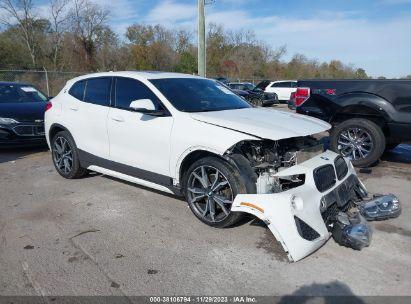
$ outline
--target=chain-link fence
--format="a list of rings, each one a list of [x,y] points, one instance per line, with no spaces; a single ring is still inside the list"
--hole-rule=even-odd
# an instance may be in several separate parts
[[[33,85],[49,96],[55,96],[63,87],[68,80],[81,75],[83,73],[71,72],[48,71],[20,70],[0,70],[0,81],[9,82],[18,82],[25,83]]]

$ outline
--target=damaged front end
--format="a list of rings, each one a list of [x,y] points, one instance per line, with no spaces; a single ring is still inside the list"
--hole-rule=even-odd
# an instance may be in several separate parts
[[[323,245],[332,236],[341,245],[351,247],[359,250],[369,245],[372,233],[365,219],[381,219],[398,216],[401,208],[395,196],[389,197],[385,196],[366,201],[368,195],[364,186],[358,178],[350,161],[331,151],[323,151],[323,147],[313,137],[301,137],[275,141],[246,141],[239,143],[226,152],[226,158],[237,167],[241,175],[246,178],[247,194],[238,194],[235,198],[231,210],[251,214],[263,220],[287,253],[290,261],[297,261],[305,257]]]

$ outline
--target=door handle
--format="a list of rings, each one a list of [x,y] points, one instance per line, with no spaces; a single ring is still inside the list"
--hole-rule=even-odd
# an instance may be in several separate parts
[[[71,109],[69,110],[78,111],[78,107],[76,106],[70,106],[69,108]]]
[[[124,122],[124,119],[120,116],[112,116],[111,119],[117,122]]]

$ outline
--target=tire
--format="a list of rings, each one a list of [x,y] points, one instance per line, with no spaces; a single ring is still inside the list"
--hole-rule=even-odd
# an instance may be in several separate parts
[[[244,214],[239,212],[230,212],[232,203],[237,194],[247,192],[245,185],[239,173],[228,163],[216,157],[205,157],[193,163],[184,175],[183,180],[183,188],[187,202],[191,210],[198,219],[204,223],[210,226],[219,228],[228,227],[233,225],[244,218]],[[223,205],[228,214],[222,210],[221,204]],[[231,204],[222,202],[223,197],[226,202],[231,201]],[[208,181],[202,179],[206,174]],[[214,217],[212,214],[213,208],[215,212]],[[224,184],[224,181],[228,183],[219,187],[218,186]],[[218,171],[217,175],[218,179],[216,181],[216,172]],[[203,185],[204,181],[208,185]],[[214,185],[216,190],[211,187]],[[194,198],[199,197],[199,199]]]
[[[250,102],[253,105],[257,107],[262,107],[263,105],[263,100],[259,97],[255,97],[251,99]]]
[[[350,158],[354,166],[359,167],[366,167],[375,164],[383,154],[386,144],[385,137],[380,127],[372,121],[361,118],[356,118],[347,120],[339,124],[332,129],[330,135],[330,147],[333,151],[341,153],[344,156]],[[361,153],[359,150],[353,147],[357,147],[362,146]],[[364,144],[357,144],[363,140]],[[347,137],[347,134],[350,135],[350,141]],[[353,149],[356,149],[356,152],[352,152]],[[354,142],[354,146],[350,144]],[[369,153],[364,152],[369,150]],[[344,147],[348,147],[345,150]]]
[[[52,138],[51,142],[51,146],[52,158],[54,166],[58,173],[63,177],[69,179],[74,179],[79,178],[84,176],[88,173],[87,169],[81,167],[79,159],[78,152],[75,142],[71,135],[68,131],[60,131]],[[59,156],[62,157],[64,158],[59,158]]]

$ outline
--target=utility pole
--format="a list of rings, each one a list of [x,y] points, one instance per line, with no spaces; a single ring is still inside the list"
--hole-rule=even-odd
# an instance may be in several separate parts
[[[205,0],[198,0],[198,72],[199,76],[205,77],[206,75],[206,49],[205,28]]]

